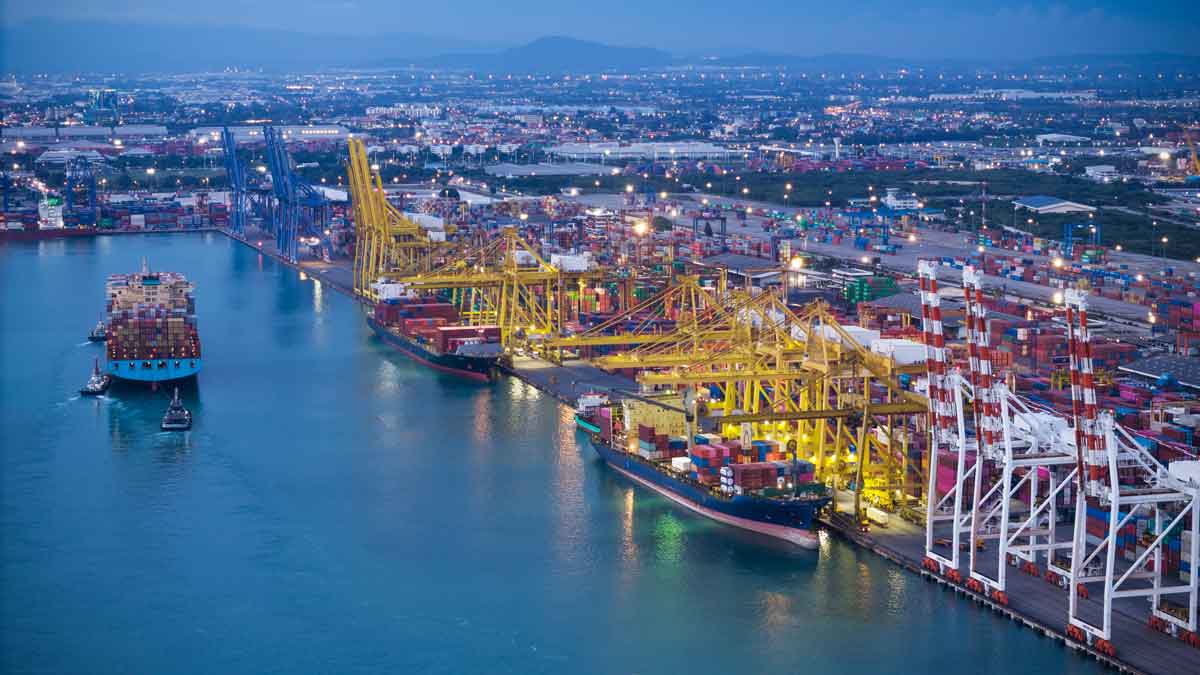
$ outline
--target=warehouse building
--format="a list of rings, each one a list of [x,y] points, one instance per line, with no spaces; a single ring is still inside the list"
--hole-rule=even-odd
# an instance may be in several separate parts
[[[277,127],[286,142],[313,142],[328,141],[345,142],[350,136],[349,130],[341,125],[286,125]],[[229,128],[237,143],[245,143],[264,142],[263,126],[230,126]],[[197,127],[187,133],[188,138],[197,143],[220,143],[223,127]]]
[[[1041,195],[1023,197],[1014,201],[1014,207],[1026,209],[1039,214],[1072,213],[1080,212],[1085,213],[1095,212],[1097,208],[1053,197]]]
[[[547,152],[556,157],[576,161],[635,160],[726,160],[736,153],[726,148],[707,142],[695,141],[683,141],[679,142],[646,142],[625,144],[614,142],[584,143],[566,143],[548,148]]]
[[[9,139],[39,142],[49,142],[67,140],[146,140],[150,141],[164,139],[168,136],[167,127],[159,125],[124,125],[115,127],[101,126],[70,126],[54,127],[36,126],[14,127],[0,127],[0,139]]]

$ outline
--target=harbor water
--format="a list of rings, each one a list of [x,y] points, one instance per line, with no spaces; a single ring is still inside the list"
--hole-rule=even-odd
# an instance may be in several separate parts
[[[572,429],[570,410],[512,377],[488,387],[426,370],[378,342],[349,298],[218,233],[187,235],[141,235],[0,245],[0,425],[3,520],[0,582],[0,671],[7,673],[253,673],[276,672],[537,673],[946,672],[1095,672],[1100,666],[844,542],[823,534],[819,552],[794,549],[702,519],[629,482],[600,463]],[[171,391],[122,386],[95,400],[75,394],[104,348],[85,341],[102,312],[105,276],[138,270],[142,256],[156,269],[183,272],[194,284],[204,366],[195,384],[180,391],[196,422],[189,433],[158,431]]]

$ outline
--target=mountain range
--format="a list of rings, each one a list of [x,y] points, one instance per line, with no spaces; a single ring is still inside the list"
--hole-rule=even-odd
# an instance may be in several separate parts
[[[306,71],[337,68],[400,68],[455,69],[479,72],[543,73],[623,71],[670,66],[713,65],[865,72],[920,67],[944,69],[989,67],[1089,65],[1098,67],[1195,72],[1200,69],[1200,57],[1155,54],[1065,56],[1004,63],[945,59],[908,59],[860,54],[836,54],[808,56],[764,52],[675,55],[656,48],[615,46],[562,36],[542,37],[519,47],[421,34],[344,35],[300,33],[286,30],[205,25],[143,24],[79,20],[75,21],[31,20],[21,24],[0,26],[0,73],[59,72],[169,73],[210,71],[234,68],[274,71]]]

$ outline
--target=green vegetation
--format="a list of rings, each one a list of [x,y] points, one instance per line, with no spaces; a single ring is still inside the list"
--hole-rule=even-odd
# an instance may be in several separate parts
[[[818,172],[792,173],[727,173],[723,176],[704,174],[686,174],[677,178],[626,176],[581,177],[577,176],[539,176],[502,180],[503,188],[530,194],[556,194],[561,188],[578,187],[585,190],[616,192],[631,186],[640,193],[647,188],[677,192],[686,184],[702,192],[792,206],[812,207],[823,206],[827,200],[834,206],[844,205],[849,199],[865,197],[873,192],[881,195],[888,186],[915,193],[922,199],[978,199],[985,181],[989,195],[1022,196],[1043,194],[1096,206],[1120,206],[1135,208],[1162,202],[1162,198],[1136,184],[1118,183],[1102,184],[1066,175],[1015,170],[965,171],[922,169],[905,171]]]
[[[1165,254],[1168,258],[1192,260],[1200,256],[1200,233],[1197,229],[1169,222],[1147,215],[1130,213],[1110,208],[1100,209],[1091,219],[1085,214],[1048,214],[1038,215],[1026,210],[1014,210],[1011,201],[989,200],[987,206],[988,222],[995,226],[1010,226],[1040,237],[1062,240],[1065,224],[1079,225],[1073,232],[1078,241],[1089,241],[1089,228],[1092,222],[1099,223],[1102,246],[1121,245],[1124,251],[1160,256],[1164,255],[1163,236],[1168,238]],[[978,205],[972,205],[976,216],[964,216],[963,229],[975,229],[978,225]],[[950,222],[955,222],[959,211],[955,209],[947,214]]]

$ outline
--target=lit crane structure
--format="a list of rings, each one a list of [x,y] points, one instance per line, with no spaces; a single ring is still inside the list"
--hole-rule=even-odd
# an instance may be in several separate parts
[[[1116,654],[1112,641],[1112,604],[1118,598],[1144,597],[1150,599],[1150,625],[1175,635],[1185,631],[1192,644],[1199,646],[1197,612],[1199,574],[1194,566],[1200,558],[1200,482],[1171,466],[1169,470],[1157,461],[1128,431],[1115,423],[1111,411],[1100,409],[1097,403],[1088,326],[1086,292],[1070,288],[1065,294],[1070,357],[1077,466],[1076,512],[1070,574],[1069,635],[1110,655]],[[1188,582],[1164,585],[1168,535],[1182,528],[1190,518],[1190,558],[1193,566]],[[1130,564],[1118,560],[1117,538],[1139,513],[1153,517],[1153,532]],[[1087,526],[1089,508],[1104,514],[1108,526],[1097,544],[1089,542]],[[1090,597],[1089,585],[1100,587],[1102,608],[1098,616],[1080,603],[1080,596]],[[1185,603],[1173,612],[1165,603],[1167,596],[1176,600],[1185,597]]]
[[[1100,224],[1096,222],[1091,222],[1087,223],[1065,223],[1063,227],[1063,255],[1068,259],[1073,258],[1075,239],[1074,232],[1076,228],[1080,229],[1087,228],[1089,232],[1088,241],[1092,246],[1096,247],[1100,246],[1101,236],[1101,231]]]
[[[1200,181],[1200,156],[1197,152],[1194,140],[1191,135],[1189,129],[1185,127],[1183,131],[1184,138],[1189,150],[1191,174],[1187,180],[1190,181]]]
[[[742,319],[748,319],[754,307],[753,299],[749,294],[727,293],[714,298],[706,311],[694,321],[684,321],[665,333],[651,336],[634,333],[608,338],[616,343],[634,345],[632,349],[595,358],[591,361],[600,368],[613,369],[631,368],[636,369],[686,367],[720,354],[723,359],[730,359],[729,349],[741,338],[745,342],[746,328],[743,324],[739,333],[739,312]]]
[[[385,197],[380,176],[369,165],[365,146],[360,139],[352,138],[348,141],[349,158],[347,172],[355,224],[356,245],[354,271],[354,287],[357,294],[372,300],[379,299],[374,284],[428,271],[433,267],[436,254],[449,248],[441,233],[429,233],[409,219]]]
[[[1039,563],[1044,562],[1049,580],[1065,579],[1069,572],[1056,552],[1071,548],[1070,537],[1059,537],[1055,527],[1057,509],[1067,503],[1076,473],[1075,453],[1064,441],[1068,436],[1067,420],[1016,397],[993,371],[980,274],[972,265],[963,269],[969,378],[948,367],[941,330],[935,264],[923,260],[919,267],[928,361],[932,424],[925,568],[942,573],[955,582],[961,581],[961,550],[969,548],[966,586],[1003,604],[1008,604],[1008,566],[1020,564],[1025,573],[1041,575]],[[953,465],[953,482],[938,481],[938,470],[944,450]],[[985,555],[982,543],[995,539],[994,555]],[[1013,510],[1014,501],[1028,501],[1029,510]],[[937,542],[949,543],[949,551],[941,552]],[[973,438],[966,433],[968,421],[974,428]],[[947,520],[950,524],[948,541],[943,537]],[[965,410],[966,402],[972,403],[970,417]]]
[[[500,327],[501,343],[507,348],[527,347],[544,352],[546,339],[558,336],[561,330],[566,288],[575,279],[603,275],[600,270],[568,274],[549,264],[511,228],[506,228],[501,234],[477,248],[455,255],[451,261],[427,273],[389,279],[409,290],[420,292],[448,292],[452,303],[456,305],[465,325],[495,325]]]
[[[892,377],[898,371],[891,359],[867,351],[820,305],[797,317],[773,291],[754,295],[732,290],[700,326],[682,326],[671,334],[622,354],[601,357],[593,362],[603,367],[642,369],[637,378],[644,388],[706,388],[713,397],[701,426],[718,427],[723,435],[776,440],[815,465],[819,479],[855,491],[855,511],[861,518],[864,497],[887,509],[903,508],[906,502],[908,441],[927,406],[924,398],[902,389]]]
[[[718,304],[711,292],[700,285],[698,276],[679,276],[676,284],[669,284],[657,293],[637,304],[618,312],[604,322],[578,334],[548,339],[544,345],[558,350],[569,349],[582,351],[595,347],[630,346],[675,340],[673,334],[680,328],[690,329],[696,335],[702,324],[718,310]],[[581,289],[586,283],[586,279],[579,279]],[[660,328],[665,325],[671,326],[671,330],[665,331]]]
[[[97,221],[96,177],[90,160],[82,156],[78,156],[70,160],[66,168],[66,183],[64,203],[64,211],[78,216],[80,224],[95,225]],[[77,192],[82,192],[82,204],[79,203]]]
[[[955,583],[964,582],[961,552],[970,549],[965,586],[1002,604],[1009,602],[1008,566],[1070,588],[1067,634],[1113,656],[1111,613],[1114,599],[1134,597],[1151,598],[1150,626],[1200,643],[1196,635],[1197,575],[1184,583],[1164,584],[1168,537],[1190,521],[1192,561],[1200,544],[1200,484],[1161,465],[1104,411],[1098,410],[1087,328],[1086,293],[1073,289],[1066,292],[1074,423],[1015,396],[993,372],[983,310],[980,274],[970,266],[964,269],[969,378],[949,366],[942,334],[935,263],[920,261],[919,270],[928,371],[931,436],[925,567]],[[1144,550],[1130,564],[1118,552],[1118,542],[1138,514],[1154,518]],[[1059,513],[1074,510],[1074,529],[1069,535],[1056,528]],[[1088,532],[1088,512],[1103,514],[1103,532]],[[950,459],[952,479],[938,480],[941,459]],[[1101,587],[1096,603],[1080,602],[1095,593],[1088,588]],[[1167,595],[1185,602],[1173,608],[1165,603]],[[997,544],[990,554],[983,544],[990,539]]]
[[[247,215],[247,187],[245,171],[243,166],[237,158],[237,142],[231,130],[226,125],[222,131],[222,142],[224,153],[224,161],[230,193],[230,205],[229,220],[230,230],[237,235],[244,235]]]
[[[288,152],[281,131],[267,125],[263,130],[266,147],[266,157],[272,180],[272,188],[276,201],[274,225],[278,251],[285,259],[296,262],[300,238],[307,235],[321,240],[328,225],[330,214],[330,203],[321,190],[310,184],[296,173],[293,161]]]

